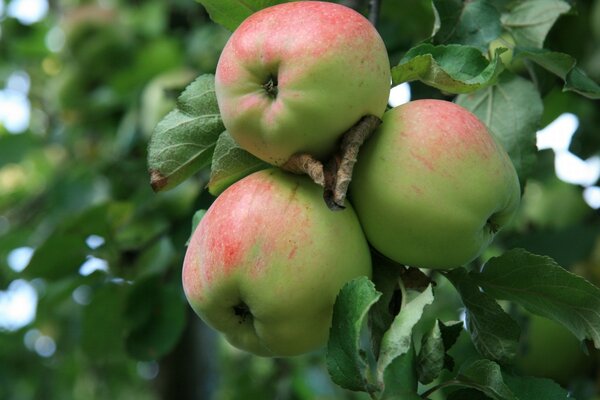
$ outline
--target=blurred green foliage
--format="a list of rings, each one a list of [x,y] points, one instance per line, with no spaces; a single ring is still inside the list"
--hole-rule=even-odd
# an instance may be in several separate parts
[[[31,121],[25,133],[13,134],[0,124],[0,307],[9,285],[19,278],[31,282],[38,295],[36,319],[18,330],[0,330],[0,399],[244,399],[248,398],[307,399],[366,398],[335,387],[326,374],[322,352],[289,360],[260,359],[240,352],[222,342],[192,314],[184,299],[180,283],[180,269],[194,211],[208,206],[213,198],[206,192],[207,170],[166,193],[154,194],[150,188],[145,151],[154,126],[175,105],[175,100],[186,85],[202,73],[212,73],[229,32],[211,22],[202,7],[193,1],[52,0],[47,17],[29,26],[6,14],[0,14],[0,90],[15,72],[25,72],[30,80]],[[554,174],[552,151],[542,153],[526,188],[521,214],[488,251],[487,257],[500,250],[517,246],[554,257],[558,262],[600,285],[600,215],[582,201],[582,188],[559,181]],[[561,17],[546,41],[546,48],[571,54],[591,77],[600,81],[600,0],[577,2],[578,13]],[[561,92],[559,82],[534,67],[534,82],[545,88],[545,125],[565,111],[577,114],[580,123],[570,149],[582,158],[600,154],[600,102]],[[379,26],[394,66],[408,49],[430,36],[434,19],[429,0],[405,2],[383,0]],[[598,357],[572,381],[566,382],[584,400],[599,392]],[[442,283],[438,299],[424,321],[443,314],[449,320],[461,318],[457,296]],[[9,254],[21,246],[36,249],[29,265],[21,273],[9,268]],[[452,98],[420,83],[412,83],[412,99],[428,97]],[[106,269],[83,275],[79,267],[91,257],[105,261]],[[474,351],[462,340],[454,351],[458,357],[470,357]],[[45,355],[40,350],[44,338],[51,338],[57,349]],[[91,234],[103,238],[101,246],[90,245]]]

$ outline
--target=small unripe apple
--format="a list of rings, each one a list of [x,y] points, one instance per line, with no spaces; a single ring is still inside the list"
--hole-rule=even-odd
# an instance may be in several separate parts
[[[233,184],[219,196],[203,217],[192,236],[184,261],[183,272],[183,285],[185,294],[194,311],[209,325],[222,332],[232,345],[261,356],[292,356],[311,351],[325,344],[327,340],[336,296],[343,285],[354,277],[371,275],[371,262],[369,248],[355,213],[350,205],[340,212],[332,212],[325,206],[320,188],[307,178],[272,169],[257,172]]]
[[[565,386],[574,378],[584,376],[592,367],[593,358],[585,354],[578,339],[563,326],[551,320],[534,315],[530,315],[515,362],[517,368],[522,374],[552,379]]]
[[[507,153],[489,132],[485,125],[466,109],[448,101],[434,100],[417,100],[392,109],[384,115],[382,124],[360,151],[351,185],[351,198],[368,240],[380,253],[397,262],[417,267],[446,269],[460,266],[474,259],[486,248],[496,234],[514,215],[520,202],[520,189],[518,177]]]
[[[250,16],[234,32],[223,50],[216,69],[215,90],[224,125],[241,147],[268,163],[280,166],[296,153],[308,153],[318,158],[324,157],[333,151],[340,136],[367,114],[381,117],[385,110],[389,96],[391,77],[387,51],[379,34],[366,18],[350,8],[334,3],[314,1],[298,1],[269,7]]]

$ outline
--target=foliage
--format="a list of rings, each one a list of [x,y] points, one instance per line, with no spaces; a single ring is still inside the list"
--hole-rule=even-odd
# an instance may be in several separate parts
[[[502,0],[421,0],[413,2],[382,1],[378,24],[392,60],[394,84],[411,81],[412,98],[445,98],[467,107],[491,128],[517,168],[525,192],[520,214],[480,259],[462,269],[426,274],[426,285],[416,284],[411,270],[378,258],[373,283],[365,279],[351,282],[339,293],[328,350],[293,359],[259,359],[232,349],[193,316],[181,291],[180,269],[191,226],[225,187],[266,165],[239,148],[223,128],[211,89],[216,62],[228,35],[246,16],[277,1],[252,0],[150,1],[145,2],[61,0],[50,4],[50,12],[42,21],[26,26],[0,9],[0,89],[20,70],[30,78],[31,121],[25,133],[13,134],[0,124],[0,290],[0,313],[10,285],[23,279],[34,287],[38,297],[36,319],[18,330],[0,329],[0,399],[203,398],[380,398],[433,399],[565,399],[568,395],[583,400],[598,396],[600,329],[599,310],[600,256],[599,216],[581,200],[582,187],[558,181],[553,169],[555,153],[535,149],[535,132],[567,111],[580,117],[571,148],[574,153],[585,158],[599,154],[600,1],[529,0],[517,2]],[[590,351],[585,372],[559,384],[519,369],[515,360],[524,355],[530,314],[539,315],[564,325]],[[503,65],[502,48],[489,55],[489,44],[505,32],[514,38],[512,65]],[[24,246],[35,250],[24,270],[9,268],[9,256]],[[81,266],[100,260],[101,269],[90,273]],[[42,352],[49,339],[57,346],[53,353]],[[368,15],[367,0],[352,3]]]

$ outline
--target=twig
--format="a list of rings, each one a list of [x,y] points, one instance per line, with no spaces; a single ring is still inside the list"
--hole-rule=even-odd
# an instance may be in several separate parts
[[[383,0],[370,0],[369,3],[369,13],[368,17],[373,26],[377,26],[378,21],[380,12],[381,2]]]

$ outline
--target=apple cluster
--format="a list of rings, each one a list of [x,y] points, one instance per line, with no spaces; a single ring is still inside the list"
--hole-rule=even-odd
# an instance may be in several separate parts
[[[197,314],[235,346],[261,356],[291,356],[309,352],[323,345],[327,341],[335,299],[343,284],[358,276],[371,276],[371,247],[397,263],[424,268],[454,268],[475,259],[515,212],[519,204],[520,188],[516,172],[506,152],[476,117],[454,103],[436,100],[420,100],[386,111],[391,79],[387,49],[376,30],[363,15],[339,4],[315,1],[299,1],[270,7],[249,16],[231,36],[220,57],[215,78],[217,101],[226,129],[242,148],[274,166],[270,169],[256,172],[232,185],[215,200],[192,235],[183,265],[183,284],[186,297]],[[325,161],[338,148],[341,136],[365,115],[374,115],[383,121],[371,139],[361,148],[350,188],[350,200],[342,211],[329,211],[322,197],[322,188],[305,176],[291,174],[279,168],[295,154],[308,154]]]

